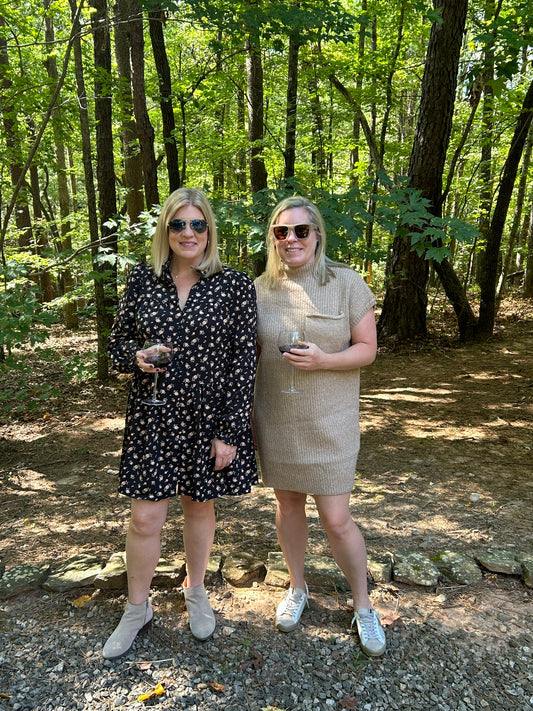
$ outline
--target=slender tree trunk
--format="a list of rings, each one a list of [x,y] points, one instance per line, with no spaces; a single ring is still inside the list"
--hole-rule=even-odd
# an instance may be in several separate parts
[[[24,167],[20,148],[24,143],[24,139],[19,130],[20,123],[17,118],[15,107],[8,101],[2,100],[1,108],[7,149],[7,155],[3,156],[3,162],[9,166],[12,185],[16,187],[22,180],[22,186],[16,199],[15,216],[15,221],[18,231],[18,243],[20,247],[29,247],[32,240],[31,217],[29,207],[29,202],[31,191],[23,176]],[[2,95],[9,95],[9,91],[12,87],[12,82],[9,76],[9,59],[7,45],[7,40],[3,32],[0,36],[0,73],[2,77],[1,85]],[[5,27],[5,21],[0,14],[0,27]]]
[[[524,281],[523,294],[525,298],[533,298],[533,202],[532,202],[529,215],[529,220],[527,236],[527,252]]]
[[[181,180],[174,114],[172,95],[171,74],[165,45],[163,29],[165,14],[161,6],[159,6],[149,12],[149,28],[153,54],[158,75],[159,85],[160,107],[162,118],[163,137],[166,156],[170,193],[181,186]]]
[[[480,282],[480,308],[478,326],[478,335],[486,339],[492,335],[496,313],[496,298],[495,294],[499,252],[508,209],[519,165],[533,117],[533,81],[528,88],[516,126],[504,167],[501,183],[487,238],[487,242]]]
[[[136,0],[118,0],[117,5],[120,10],[120,14],[129,18],[126,26],[129,48],[129,58],[131,77],[131,88],[136,128],[141,152],[144,180],[145,203],[148,210],[160,203],[157,180],[157,166],[154,147],[155,134],[149,118],[146,102],[144,70],[144,49],[143,16],[142,8]]]
[[[143,178],[142,158],[133,113],[133,101],[131,91],[131,74],[128,29],[129,14],[124,14],[125,6],[119,3],[115,6],[116,20],[114,34],[114,46],[119,80],[118,91],[121,121],[121,131],[124,167],[124,186],[126,194],[126,208],[129,224],[135,224],[139,222],[140,216],[144,209]]]
[[[530,167],[533,142],[533,128],[530,126],[524,152],[521,168],[515,208],[515,212],[512,225],[510,229],[507,248],[503,266],[498,283],[496,295],[496,299],[497,309],[503,295],[513,256],[515,252],[515,247],[519,241],[521,227],[523,219],[523,211]]]
[[[54,136],[56,163],[56,171],[60,221],[61,247],[62,251],[72,251],[72,243],[71,226],[69,218],[70,214],[70,197],[68,183],[68,175],[66,153],[61,125],[61,112],[57,104],[52,111],[52,124]],[[77,304],[70,299],[63,308],[64,323],[67,329],[76,329],[79,325],[79,320],[77,314]],[[55,37],[53,22],[50,12],[50,0],[44,0],[45,16],[45,38],[49,47],[54,47]],[[58,77],[57,62],[54,54],[50,54],[46,57],[45,64],[49,78],[53,86],[57,85]],[[62,271],[61,280],[63,295],[68,294],[74,290],[74,281],[71,269],[67,268]]]
[[[252,194],[267,188],[267,173],[263,153],[264,127],[264,107],[263,74],[259,35],[256,31],[247,35],[246,42],[248,89],[248,135],[250,148],[249,153],[249,169]]]
[[[321,184],[327,175],[326,157],[324,147],[324,124],[317,77],[315,72],[316,62],[312,61],[308,63],[309,76],[308,81],[308,89],[310,100],[312,123],[313,147],[311,157],[311,162],[315,169]],[[338,88],[332,78],[330,78],[331,83]]]
[[[295,177],[296,138],[297,116],[298,65],[298,61],[300,44],[297,38],[291,34],[289,38],[288,65],[287,97],[286,108],[286,129],[285,133],[284,170],[284,176],[285,180]]]
[[[102,309],[98,319],[102,332],[98,334],[101,339],[107,338],[112,325],[117,302],[116,260],[109,263],[106,258],[111,258],[118,253],[116,232],[106,224],[117,214],[112,123],[112,111],[110,91],[111,55],[107,0],[92,0],[91,4],[95,9],[92,19],[94,43],[95,91],[96,150],[100,243],[98,251],[93,257],[93,266],[104,286],[104,295],[102,303],[96,305]],[[107,369],[99,366],[99,375],[104,379],[107,375]],[[99,351],[99,358],[104,358],[105,351]],[[107,277],[102,273],[111,271],[111,276]]]

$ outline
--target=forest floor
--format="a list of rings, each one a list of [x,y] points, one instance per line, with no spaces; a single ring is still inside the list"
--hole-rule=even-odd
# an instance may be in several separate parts
[[[513,298],[501,307],[494,336],[487,342],[465,346],[453,341],[453,317],[445,311],[431,326],[436,336],[409,348],[386,348],[362,374],[361,401],[362,445],[352,500],[352,511],[363,532],[369,550],[379,553],[409,546],[428,553],[447,548],[473,553],[480,549],[500,548],[533,553],[533,302]],[[56,382],[62,391],[29,413],[0,415],[0,509],[2,513],[1,560],[9,567],[22,563],[63,560],[79,552],[99,553],[104,559],[123,548],[129,510],[129,501],[116,493],[116,474],[119,462],[128,382],[118,379],[107,384],[63,382],[63,363],[96,348],[95,333],[88,331],[67,335],[57,326],[49,342],[58,357],[52,364],[35,361],[34,382]],[[521,605],[533,606],[533,595],[518,579],[486,574],[483,583],[473,588],[446,588],[445,604],[420,589],[385,585],[373,599],[382,614],[397,612],[402,604],[422,605],[448,625],[466,628],[479,610],[497,607],[505,613],[506,626],[521,631]],[[273,492],[258,485],[250,496],[217,503],[218,524],[214,552],[224,555],[234,548],[252,549],[260,558],[276,547]],[[163,535],[163,554],[170,558],[183,553],[180,505],[174,502]],[[328,547],[313,505],[309,502],[310,552],[328,553]],[[254,592],[254,606],[264,604],[267,615],[272,615],[272,592],[262,584]]]

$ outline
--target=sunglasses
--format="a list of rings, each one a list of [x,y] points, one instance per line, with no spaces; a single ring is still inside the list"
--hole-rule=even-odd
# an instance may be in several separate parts
[[[189,221],[181,219],[172,219],[168,224],[169,229],[174,232],[179,233],[185,230],[187,223],[188,223],[193,231],[198,234],[203,234],[207,229],[207,221],[204,219],[194,219]]]
[[[314,227],[313,225],[309,224],[283,225],[279,224],[272,227],[272,232],[275,239],[279,241],[285,240],[288,238],[290,231],[294,232],[295,237],[299,240],[308,239],[310,232]]]

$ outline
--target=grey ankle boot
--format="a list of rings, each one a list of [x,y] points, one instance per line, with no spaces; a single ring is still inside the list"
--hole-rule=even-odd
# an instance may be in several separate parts
[[[216,623],[214,615],[209,603],[204,584],[202,584],[192,587],[183,587],[183,591],[186,605],[189,616],[189,624],[192,634],[198,639],[202,641],[206,640],[211,637],[215,629]]]
[[[138,633],[146,629],[150,626],[153,615],[153,611],[149,599],[143,603],[135,605],[128,601],[122,617],[117,627],[107,641],[103,648],[102,654],[105,659],[111,659],[119,657],[126,653],[131,647]]]

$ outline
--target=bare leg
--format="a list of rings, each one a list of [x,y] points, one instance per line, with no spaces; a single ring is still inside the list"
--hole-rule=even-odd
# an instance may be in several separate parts
[[[276,523],[278,540],[286,561],[290,576],[290,587],[305,590],[304,568],[306,548],[307,548],[308,530],[307,519],[305,510],[306,494],[287,490],[275,489],[277,501]]]
[[[354,610],[373,607],[368,595],[367,578],[367,560],[365,543],[361,533],[351,516],[349,509],[350,493],[332,496],[314,496],[322,524],[327,534],[333,555],[337,563],[345,575],[351,587],[353,596]]]
[[[188,496],[182,496],[181,499],[184,516],[183,539],[187,562],[187,577],[186,584],[188,588],[203,584],[210,554],[213,543],[215,530],[215,520],[214,501],[200,502],[195,502]]]
[[[160,556],[160,533],[166,519],[168,508],[168,499],[155,502],[146,500],[132,499],[131,508],[131,515],[126,544],[128,583],[128,599],[131,604],[140,604],[146,601],[149,596],[151,581]]]

